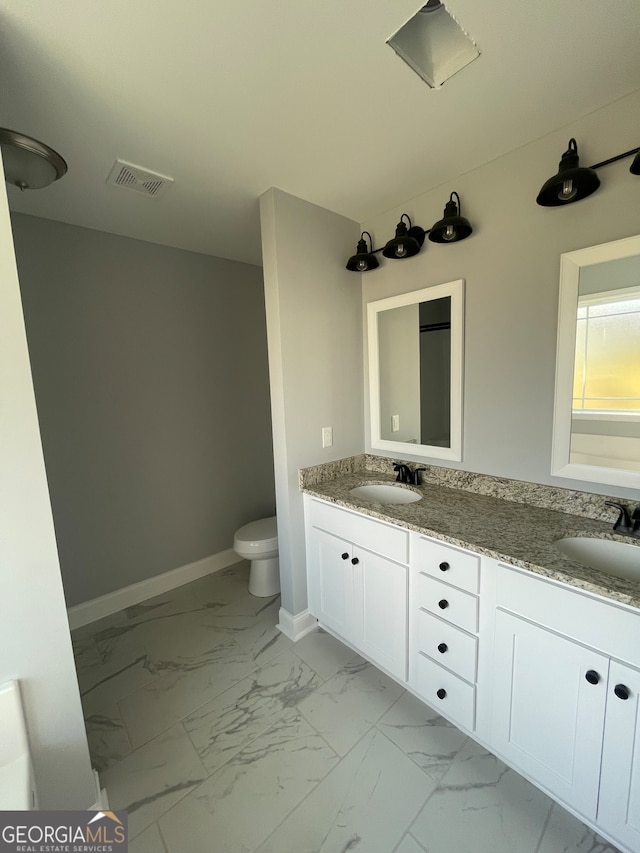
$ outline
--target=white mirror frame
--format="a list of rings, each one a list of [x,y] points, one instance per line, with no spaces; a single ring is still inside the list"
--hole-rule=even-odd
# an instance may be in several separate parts
[[[640,473],[616,468],[594,466],[570,462],[570,454],[574,368],[576,337],[576,323],[580,273],[583,268],[609,261],[640,255],[640,235],[575,251],[561,255],[556,372],[551,474],[561,477],[630,488],[640,488]]]
[[[462,430],[464,339],[464,279],[442,284],[368,303],[367,308],[368,341],[369,393],[371,440],[371,449],[391,452],[398,456],[415,456],[456,461],[462,461]],[[381,439],[378,314],[383,311],[446,297],[451,297],[451,377],[450,400],[450,447],[445,447]]]

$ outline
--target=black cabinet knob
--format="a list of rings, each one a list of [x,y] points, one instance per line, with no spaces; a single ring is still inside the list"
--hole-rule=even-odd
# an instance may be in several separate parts
[[[443,599],[438,602],[438,607],[443,610],[449,607],[449,602],[445,599]]]
[[[440,570],[444,572],[450,569],[450,564],[447,562],[442,561],[439,565]]]
[[[442,654],[446,653],[448,651],[448,647],[446,643],[440,643],[437,647],[438,651]]]
[[[595,685],[599,683],[600,677],[598,673],[594,670],[590,670],[585,674],[585,678],[590,684]]]
[[[441,699],[441,700],[445,698],[447,694],[445,689],[441,688],[436,691],[437,698]]]
[[[341,556],[343,560],[347,560],[349,558],[349,554],[345,552],[341,554]]]
[[[357,565],[359,563],[359,559],[356,557],[355,557],[351,559],[351,561],[353,565]]]
[[[630,691],[624,684],[619,684],[614,687],[614,693],[619,699],[626,700],[630,697]]]

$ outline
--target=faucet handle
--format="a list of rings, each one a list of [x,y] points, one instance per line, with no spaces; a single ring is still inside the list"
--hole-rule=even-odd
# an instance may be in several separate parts
[[[619,510],[619,514],[617,519],[613,526],[614,531],[619,529],[623,532],[630,532],[632,528],[631,519],[630,519],[628,507],[617,502],[609,501],[605,501],[605,506],[611,506]],[[637,508],[633,516],[635,520],[636,514],[638,512]]]
[[[405,466],[400,463],[395,463],[393,466],[393,470],[397,472],[396,482],[405,482],[404,477],[406,476],[404,470]]]
[[[412,479],[412,484],[418,486],[422,484],[420,473],[428,469],[425,467],[420,467],[415,469],[414,468]]]

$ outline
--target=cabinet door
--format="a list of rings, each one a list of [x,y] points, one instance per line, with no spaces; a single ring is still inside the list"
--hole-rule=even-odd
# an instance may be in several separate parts
[[[354,623],[353,566],[351,561],[354,557],[352,545],[348,542],[318,529],[312,527],[309,531],[309,558],[308,585],[309,609],[322,625],[335,632],[350,642],[355,642],[360,627]]]
[[[633,850],[640,850],[640,672],[612,660],[610,668],[599,802],[597,823],[606,831]]]
[[[354,549],[354,555],[358,561],[354,566],[354,596],[360,606],[355,608],[361,614],[360,635],[356,642],[365,655],[400,680],[407,681],[407,646],[408,568],[362,549]]]
[[[496,616],[495,633],[492,742],[496,750],[536,781],[589,819],[594,820],[596,814],[609,659],[581,645],[498,609]]]

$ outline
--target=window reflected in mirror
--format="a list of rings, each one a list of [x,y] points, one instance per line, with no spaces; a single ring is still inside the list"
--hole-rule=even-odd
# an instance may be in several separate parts
[[[552,473],[572,478],[632,487],[640,487],[640,237],[633,237],[565,254],[561,260],[560,296]]]
[[[570,457],[570,462],[636,470],[640,471],[640,280],[637,286],[590,292],[588,284],[595,277],[584,273],[579,284]],[[608,273],[607,278],[614,288],[618,279]]]

